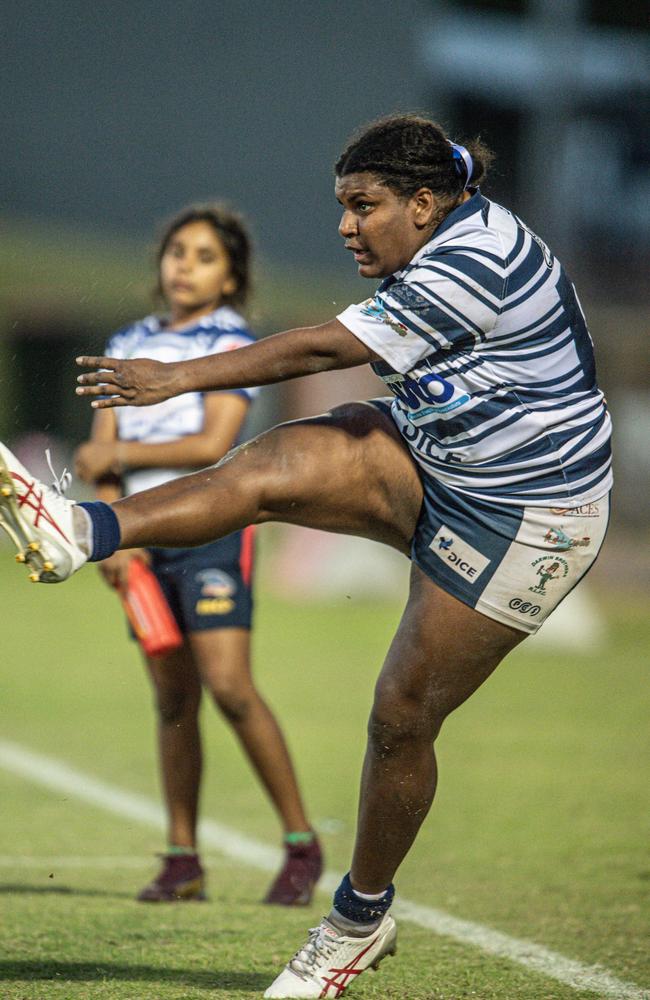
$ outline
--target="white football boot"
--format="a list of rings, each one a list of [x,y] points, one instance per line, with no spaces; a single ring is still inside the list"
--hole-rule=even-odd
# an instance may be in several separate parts
[[[339,998],[356,978],[368,968],[376,969],[384,957],[395,954],[397,931],[394,919],[387,912],[378,928],[372,934],[362,937],[353,937],[340,934],[335,926],[324,918],[318,927],[310,929],[308,941],[296,954],[264,994],[265,1000],[284,998]]]
[[[57,583],[68,578],[87,561],[87,557],[75,541],[73,519],[74,503],[62,495],[69,479],[65,473],[51,486],[46,486],[30,475],[9,449],[0,442],[0,526],[10,537],[17,549],[16,561],[28,565],[32,582]]]

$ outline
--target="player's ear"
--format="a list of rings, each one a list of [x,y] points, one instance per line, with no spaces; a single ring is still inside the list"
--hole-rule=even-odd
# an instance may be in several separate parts
[[[426,187],[422,187],[415,192],[411,198],[411,204],[414,222],[417,228],[426,228],[438,214],[438,201],[430,189]]]
[[[236,279],[233,275],[229,275],[227,279],[224,282],[222,291],[224,295],[228,296],[232,296],[236,293],[238,288],[238,284]]]

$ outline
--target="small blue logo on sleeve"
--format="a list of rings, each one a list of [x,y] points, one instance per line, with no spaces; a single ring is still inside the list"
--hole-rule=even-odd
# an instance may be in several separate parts
[[[361,308],[362,313],[387,325],[403,337],[409,333],[408,328],[390,315],[382,305],[372,298],[365,301]]]

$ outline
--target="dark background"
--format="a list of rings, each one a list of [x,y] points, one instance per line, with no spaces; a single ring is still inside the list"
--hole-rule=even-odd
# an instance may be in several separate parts
[[[300,2],[282,0],[154,2],[11,2],[3,4],[1,59],[3,154],[1,160],[0,431],[15,443],[44,432],[59,441],[64,452],[88,432],[88,411],[73,396],[74,353],[100,351],[110,330],[150,310],[150,250],[157,225],[187,202],[216,197],[227,199],[248,216],[257,244],[256,293],[251,319],[260,334],[302,322],[318,322],[371,293],[370,285],[355,277],[336,231],[339,210],[333,196],[333,163],[352,130],[376,116],[398,110],[420,110],[438,117],[457,140],[481,134],[498,156],[484,192],[517,212],[552,246],[576,281],[595,339],[599,373],[614,413],[620,523],[640,525],[649,487],[647,366],[648,266],[650,262],[650,164],[647,141],[650,118],[650,41],[643,4],[597,0],[519,0]],[[258,421],[309,411],[341,398],[375,392],[366,378],[355,375],[288,386],[266,393]]]

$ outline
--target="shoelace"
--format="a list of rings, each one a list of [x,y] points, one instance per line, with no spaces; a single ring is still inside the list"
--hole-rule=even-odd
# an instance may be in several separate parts
[[[62,473],[59,476],[55,471],[52,463],[50,449],[45,449],[45,455],[49,469],[53,477],[52,489],[60,496],[62,497],[72,482],[72,475],[65,466]]]
[[[309,929],[309,940],[295,955],[288,964],[294,971],[300,974],[310,974],[320,959],[328,960],[334,949],[337,940],[327,935],[324,927],[320,925]]]

